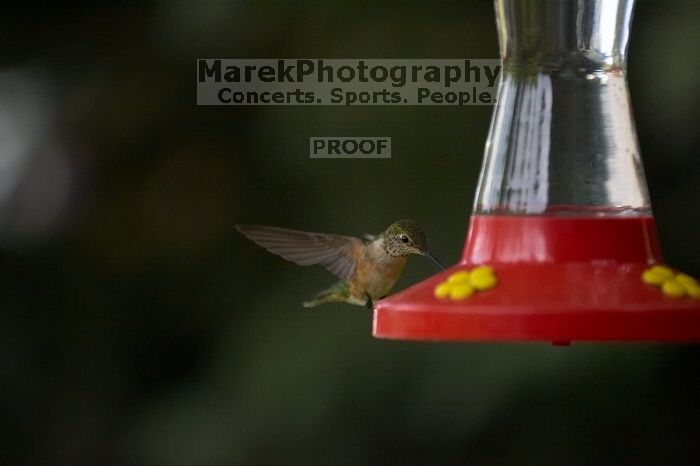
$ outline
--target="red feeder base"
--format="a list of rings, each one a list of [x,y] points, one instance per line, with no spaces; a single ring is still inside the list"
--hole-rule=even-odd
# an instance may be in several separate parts
[[[641,275],[645,269],[661,260],[653,218],[518,216],[473,216],[463,257],[459,264],[412,287],[377,303],[374,318],[374,336],[381,338],[421,340],[529,341],[549,341],[556,344],[566,344],[571,341],[700,341],[700,300],[687,297],[677,298],[665,296],[659,288],[642,282]],[[435,297],[435,287],[455,272],[485,264],[494,268],[498,281],[496,288],[478,292],[463,301]]]

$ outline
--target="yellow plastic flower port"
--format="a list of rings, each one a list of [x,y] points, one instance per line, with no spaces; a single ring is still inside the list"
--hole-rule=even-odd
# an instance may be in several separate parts
[[[435,296],[438,298],[444,298],[450,295],[452,284],[448,282],[443,282],[436,286],[436,287],[434,291]]]
[[[469,282],[470,278],[470,274],[468,271],[464,270],[463,271],[459,271],[453,274],[449,277],[448,278],[447,282],[451,284],[459,283],[464,282]]]
[[[495,287],[497,283],[497,279],[494,272],[493,268],[486,266],[480,266],[475,268],[471,271],[470,278],[470,282],[477,290],[484,291]]]
[[[664,295],[674,298],[682,298],[686,296],[696,299],[700,299],[700,285],[694,278],[682,273],[675,273],[671,268],[661,265],[654,265],[643,272],[641,278],[643,282],[650,285],[659,287]]]
[[[642,280],[646,283],[652,285],[661,286],[665,281],[673,278],[674,274],[672,270],[668,267],[659,265],[655,265],[644,271],[642,275]]]
[[[493,268],[489,266],[483,265],[470,270],[461,270],[450,275],[447,280],[440,283],[435,287],[434,292],[435,297],[442,299],[448,298],[456,301],[466,299],[472,296],[476,291],[485,291],[493,288],[497,285],[498,281]]]

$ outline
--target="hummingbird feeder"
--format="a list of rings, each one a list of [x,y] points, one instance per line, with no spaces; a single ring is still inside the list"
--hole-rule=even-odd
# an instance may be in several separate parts
[[[498,98],[488,137],[474,209],[460,262],[447,270],[375,304],[373,334],[380,338],[422,340],[539,341],[566,344],[572,341],[700,341],[700,285],[694,279],[663,263],[634,127],[625,71],[633,0],[495,0],[502,67]]]

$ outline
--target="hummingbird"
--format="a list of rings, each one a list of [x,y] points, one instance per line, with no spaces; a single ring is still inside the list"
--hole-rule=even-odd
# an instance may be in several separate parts
[[[237,230],[251,240],[274,254],[302,266],[321,265],[341,280],[318,294],[302,304],[308,309],[326,303],[337,302],[364,306],[368,309],[374,309],[373,300],[384,298],[397,282],[410,255],[421,255],[430,259],[443,269],[445,268],[437,258],[428,250],[426,234],[413,220],[402,219],[392,224],[378,235],[364,235],[364,240],[356,237],[293,230],[283,228],[255,225],[236,225]]]

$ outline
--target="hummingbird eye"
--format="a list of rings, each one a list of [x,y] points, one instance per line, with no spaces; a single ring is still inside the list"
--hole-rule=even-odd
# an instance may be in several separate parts
[[[402,234],[399,238],[405,244],[409,243],[410,240],[409,239],[407,236]]]

